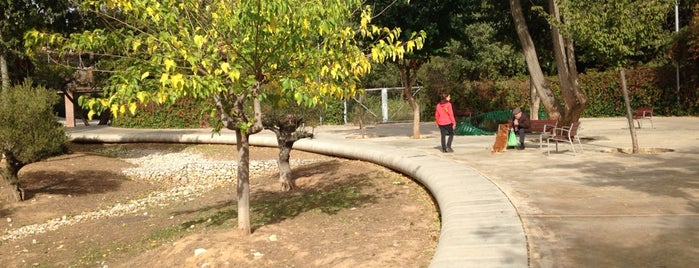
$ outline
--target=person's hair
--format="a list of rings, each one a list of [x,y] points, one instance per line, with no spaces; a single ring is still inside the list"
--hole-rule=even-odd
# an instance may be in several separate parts
[[[447,101],[447,97],[451,96],[449,95],[451,94],[447,92],[443,92],[442,94],[441,92],[441,98],[440,102],[445,102]]]

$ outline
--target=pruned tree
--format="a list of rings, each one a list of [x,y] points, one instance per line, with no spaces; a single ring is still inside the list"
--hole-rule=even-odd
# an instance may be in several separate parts
[[[222,0],[218,1],[182,0],[91,0],[83,2],[82,11],[97,14],[107,21],[109,27],[67,37],[32,31],[25,36],[35,48],[47,43],[62,51],[86,51],[115,59],[120,67],[111,71],[104,98],[81,98],[81,103],[95,114],[108,107],[115,117],[125,112],[135,113],[139,103],[154,101],[158,103],[170,102],[187,95],[211,99],[215,105],[210,112],[220,117],[220,126],[235,131],[238,151],[237,194],[238,230],[250,234],[249,136],[263,130],[263,103],[267,95],[278,94],[304,106],[314,106],[324,97],[340,98],[357,94],[359,78],[370,71],[369,59],[363,52],[359,39],[377,41],[370,47],[372,59],[380,61],[390,57],[399,58],[421,45],[423,37],[417,35],[405,42],[397,42],[401,30],[376,27],[371,24],[371,8],[362,7],[359,0],[334,0],[321,2],[304,0],[275,1],[271,0]],[[279,87],[264,87],[271,82],[278,83]],[[273,89],[281,92],[269,92]]]
[[[267,96],[264,109],[263,124],[264,128],[274,132],[277,140],[279,151],[277,162],[279,173],[280,191],[288,191],[296,188],[295,179],[290,163],[291,153],[294,143],[299,140],[313,137],[313,133],[306,130],[306,122],[318,115],[318,108],[322,107],[322,103],[317,104],[320,106],[309,107],[305,107],[295,102],[289,102],[292,98],[284,97],[278,94],[272,94]],[[276,92],[282,93],[278,89]]]
[[[278,159],[277,159],[279,174],[280,189],[283,191],[288,191],[296,188],[295,181],[290,163],[290,156],[294,143],[300,139],[313,137],[313,133],[307,131],[303,129],[305,118],[298,114],[290,111],[285,113],[277,113],[265,114],[263,121],[263,126],[267,129],[275,133],[279,149]]]

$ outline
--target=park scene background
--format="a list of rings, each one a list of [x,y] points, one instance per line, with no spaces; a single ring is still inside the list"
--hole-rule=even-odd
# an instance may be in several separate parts
[[[62,126],[57,126],[55,116],[66,116],[67,101],[74,105],[73,113],[81,120],[98,117],[113,127],[157,129],[174,128],[208,128],[234,130],[239,139],[238,163],[245,168],[250,163],[247,138],[267,128],[288,139],[279,146],[288,155],[296,137],[285,132],[305,131],[307,126],[351,124],[361,126],[385,122],[381,116],[382,97],[370,89],[389,88],[389,122],[430,122],[440,92],[450,92],[456,111],[471,111],[471,116],[521,107],[532,115],[555,118],[566,124],[582,118],[621,117],[641,106],[653,107],[655,116],[695,116],[699,111],[697,70],[699,27],[696,1],[616,1],[612,3],[593,1],[562,2],[558,1],[447,1],[443,2],[339,1],[325,5],[308,1],[172,1],[169,5],[154,1],[16,1],[3,3],[1,61],[2,73],[2,140],[6,142],[3,151],[3,191],[18,201],[25,199],[19,171],[26,165],[68,152]],[[237,173],[238,229],[251,233],[249,174],[243,167]],[[285,181],[282,188],[290,191],[294,186]],[[413,128],[413,139],[421,133]]]

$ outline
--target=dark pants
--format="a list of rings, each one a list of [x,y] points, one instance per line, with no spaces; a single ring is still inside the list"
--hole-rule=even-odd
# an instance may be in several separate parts
[[[516,132],[519,138],[519,146],[522,147],[524,146],[525,137],[526,133],[525,133],[527,129],[521,128],[519,128]]]
[[[441,125],[439,126],[441,134],[441,144],[443,151],[445,151],[450,148],[451,148],[452,143],[454,134],[454,131],[453,124],[449,124],[447,125]],[[447,142],[446,138],[446,135],[449,135],[448,140]]]

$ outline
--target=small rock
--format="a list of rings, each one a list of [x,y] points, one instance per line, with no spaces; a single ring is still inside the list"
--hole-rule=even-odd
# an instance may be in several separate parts
[[[269,236],[269,240],[273,242],[278,240],[276,235],[274,234]]]
[[[198,248],[194,250],[194,255],[195,257],[206,252],[207,252],[207,250],[203,248]]]

